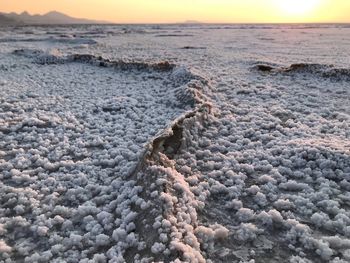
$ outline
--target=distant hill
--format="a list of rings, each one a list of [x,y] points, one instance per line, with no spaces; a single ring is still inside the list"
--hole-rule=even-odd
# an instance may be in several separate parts
[[[187,20],[182,23],[186,24],[202,24],[202,22],[195,20]]]
[[[2,14],[0,14],[0,25],[6,25],[15,23],[16,21]]]
[[[2,22],[1,17],[7,18],[9,22],[7,23],[28,24],[32,25],[39,24],[87,24],[104,23],[108,23],[105,21],[98,21],[71,17],[62,13],[56,11],[52,11],[43,15],[32,15],[27,12],[22,12],[21,14],[13,13],[7,13],[9,14],[4,13],[0,14],[0,22]]]

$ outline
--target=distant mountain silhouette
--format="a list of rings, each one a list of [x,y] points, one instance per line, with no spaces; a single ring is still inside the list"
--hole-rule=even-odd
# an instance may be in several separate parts
[[[189,24],[201,24],[202,22],[201,21],[193,20],[187,20],[182,23]]]
[[[43,15],[32,15],[25,11],[20,14],[14,13],[7,13],[9,14],[4,13],[0,14],[0,23],[2,22],[1,17],[4,17],[4,19],[9,19],[7,23],[28,24],[87,24],[104,23],[108,23],[105,21],[98,21],[71,17],[62,13],[56,11],[52,11]]]
[[[0,14],[0,25],[6,25],[15,23],[16,21],[2,14]]]

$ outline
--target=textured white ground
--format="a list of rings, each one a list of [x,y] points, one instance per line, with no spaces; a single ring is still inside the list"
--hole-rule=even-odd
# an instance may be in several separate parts
[[[0,262],[275,262],[334,262],[350,262],[350,28],[346,26],[235,26],[229,25],[148,26],[89,26],[0,28]]]

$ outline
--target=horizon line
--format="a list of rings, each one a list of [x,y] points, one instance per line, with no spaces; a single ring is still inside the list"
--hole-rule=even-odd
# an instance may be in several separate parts
[[[307,21],[309,22],[221,22],[198,21],[195,19],[186,19],[185,21],[173,22],[115,22],[103,19],[104,18],[93,18],[81,17],[65,13],[66,12],[56,10],[52,10],[45,12],[41,13],[37,13],[26,11],[28,10],[24,10],[20,12],[13,11],[9,12],[0,11],[0,14],[5,14],[3,15],[14,13],[18,15],[25,13],[27,13],[32,16],[40,15],[42,16],[54,12],[60,13],[64,15],[68,16],[72,18],[89,20],[98,22],[101,21],[103,22],[97,24],[112,25],[132,25],[130,24],[139,25],[145,25],[150,24],[159,25],[166,24],[168,25],[175,24],[222,24],[231,25],[235,24],[240,25],[272,25],[277,24],[281,25],[286,24],[318,24],[322,25],[333,24],[345,25],[350,24],[350,20],[346,22],[340,22],[328,21],[320,22],[322,21],[313,22]],[[93,24],[95,23],[90,23]]]

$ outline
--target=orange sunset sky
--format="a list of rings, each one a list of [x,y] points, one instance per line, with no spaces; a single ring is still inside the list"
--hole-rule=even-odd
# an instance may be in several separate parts
[[[20,12],[27,11],[33,14],[42,14],[54,10],[62,12],[75,17],[103,20],[119,23],[167,23],[180,22],[188,20],[195,20],[212,23],[218,22],[227,23],[267,23],[304,22],[338,22],[343,23],[350,22],[350,0],[0,0],[0,12]]]

